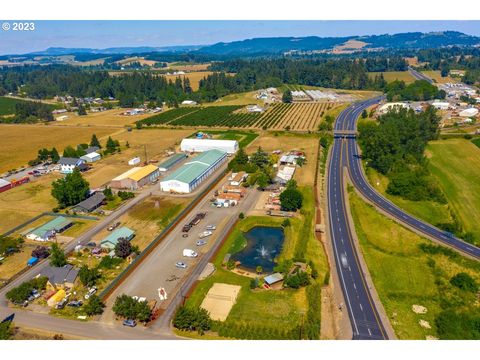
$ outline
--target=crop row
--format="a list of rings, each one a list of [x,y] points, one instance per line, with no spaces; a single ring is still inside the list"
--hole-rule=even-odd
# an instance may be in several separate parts
[[[139,121],[138,122],[144,125],[155,125],[166,124],[172,121],[180,118],[186,115],[199,111],[199,108],[191,107],[184,107],[182,108],[178,108],[166,111],[144,119]]]

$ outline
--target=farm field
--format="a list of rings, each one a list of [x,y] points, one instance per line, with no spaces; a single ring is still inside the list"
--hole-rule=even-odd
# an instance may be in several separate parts
[[[323,102],[322,103],[284,104],[276,104],[272,105],[263,113],[248,113],[243,107],[239,105],[199,107],[184,107],[170,110],[140,121],[141,125],[190,126],[204,126],[228,128],[234,127],[237,128],[268,129],[281,130],[287,129],[297,131],[316,131],[323,115],[339,104]]]
[[[367,204],[352,190],[349,194],[351,210],[362,253],[367,265],[376,289],[396,334],[399,339],[447,338],[446,334],[440,334],[436,322],[440,314],[445,310],[472,313],[478,312],[475,302],[475,295],[456,288],[450,284],[450,278],[461,272],[469,273],[478,283],[480,279],[480,267],[478,262],[463,257],[454,252],[433,243],[404,228],[377,212],[372,206]],[[417,314],[412,309],[412,305],[420,305],[427,309],[426,314]],[[420,326],[420,320],[427,321],[431,329]],[[451,338],[455,338],[455,334],[450,333]]]
[[[368,74],[369,78],[373,79],[376,75],[381,75],[379,74],[383,73],[384,79],[388,82],[392,82],[396,80],[403,81],[407,84],[407,85],[414,82],[415,78],[407,71],[387,71],[385,72],[369,72]]]
[[[164,75],[168,80],[175,81],[176,78],[179,77],[183,79],[187,77],[190,81],[191,86],[194,91],[197,91],[199,87],[199,83],[203,78],[208,76],[209,75],[213,74],[213,72],[209,71],[196,71],[192,72],[189,72],[184,75]]]
[[[277,150],[281,150],[285,152],[295,150],[304,151],[306,156],[306,163],[301,167],[297,167],[294,177],[299,185],[313,186],[316,164],[316,159],[319,143],[318,138],[306,136],[296,136],[293,134],[278,134],[277,136],[274,134],[266,133],[261,135],[250,144],[245,150],[249,153],[255,152],[258,147],[262,147],[265,151],[270,152]]]
[[[264,101],[256,98],[258,91],[250,91],[252,92],[247,92],[231,94],[223,97],[211,103],[207,103],[204,105],[209,106],[244,105],[256,104],[262,106],[264,103]]]
[[[212,63],[193,63],[193,64],[186,62],[175,62],[171,63],[168,63],[168,65],[167,69],[169,69],[179,71],[206,71],[211,64]]]
[[[464,228],[464,231],[473,233],[476,243],[480,244],[480,182],[478,181],[480,172],[480,149],[470,141],[459,138],[455,139],[433,141],[428,144],[427,151],[427,155],[429,158],[429,165],[432,172],[437,178],[450,206],[458,217]]]
[[[70,112],[57,116],[57,118],[65,115],[69,117],[64,120],[56,122],[50,125],[62,126],[66,125],[73,126],[115,126],[122,127],[133,124],[134,122],[145,118],[151,116],[150,114],[127,116],[119,115],[126,110],[124,109],[112,109],[101,112],[93,113],[89,113],[85,116],[79,116],[75,113]]]
[[[441,72],[437,70],[433,71],[422,71],[422,73],[434,80],[436,82],[440,84],[447,83],[449,82],[454,83],[458,82],[458,80],[449,76],[445,77],[443,77],[441,76]]]
[[[0,173],[2,173],[28,163],[28,161],[36,158],[38,150],[44,147],[50,147],[55,146],[60,153],[67,146],[90,141],[92,134],[96,134],[99,139],[112,133],[119,130],[117,129],[98,127],[64,127],[44,125],[32,125],[14,124],[16,125],[0,124],[0,131],[2,138],[0,145]]]

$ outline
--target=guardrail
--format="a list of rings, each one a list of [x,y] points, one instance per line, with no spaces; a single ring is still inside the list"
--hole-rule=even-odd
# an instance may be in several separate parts
[[[195,197],[193,201],[174,218],[160,234],[156,236],[152,242],[116,277],[98,296],[104,300],[110,296],[113,292],[130,273],[134,271],[137,266],[149,255],[165,236],[169,234],[175,226],[188,215],[193,208],[212,190],[226,174],[229,170],[225,169],[203,190]]]

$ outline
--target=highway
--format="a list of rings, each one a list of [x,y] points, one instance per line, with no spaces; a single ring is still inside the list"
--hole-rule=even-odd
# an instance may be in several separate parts
[[[354,240],[347,213],[344,190],[344,167],[348,165],[345,155],[346,149],[346,141],[341,137],[335,137],[330,159],[327,183],[327,196],[330,236],[332,244],[336,268],[353,331],[353,339],[388,339],[388,337],[377,310],[364,276],[356,250]],[[346,124],[350,121],[352,114],[356,114],[377,101],[370,100],[359,105],[349,107],[338,116],[335,126],[335,133],[346,129]]]
[[[370,185],[365,176],[360,158],[355,134],[358,117],[364,109],[381,101],[382,96],[355,104],[346,109],[338,116],[334,130],[334,141],[330,159],[328,175],[327,192],[330,237],[332,242],[336,268],[352,326],[354,339],[386,339],[387,335],[365,280],[359,261],[359,255],[356,251],[351,229],[348,220],[344,190],[344,169],[347,169],[349,177],[357,190],[369,201],[394,220],[437,242],[441,243],[476,259],[480,259],[480,249],[407,213],[381,195]]]
[[[410,67],[408,67],[408,70],[411,74],[416,80],[424,80],[432,84],[433,84],[433,80],[422,73],[419,72]]]

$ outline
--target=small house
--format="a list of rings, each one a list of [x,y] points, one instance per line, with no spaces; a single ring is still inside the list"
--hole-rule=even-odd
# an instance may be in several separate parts
[[[86,169],[85,164],[85,160],[77,158],[61,157],[58,162],[60,166],[60,172],[64,174],[68,174],[73,172],[75,168],[79,169],[81,171]]]
[[[106,237],[100,243],[101,248],[104,249],[110,250],[114,249],[117,244],[119,240],[123,238],[128,240],[129,242],[135,236],[135,232],[132,230],[126,227],[122,227],[115,230]]]
[[[30,232],[26,237],[31,240],[44,242],[49,241],[56,236],[56,234],[64,231],[73,225],[73,222],[69,219],[62,216],[59,216],[54,219],[46,223]]]
[[[39,276],[48,278],[47,289],[56,289],[73,288],[73,287],[78,276],[79,270],[75,268],[70,264],[67,264],[62,267],[56,267],[49,265],[46,266],[40,271]]]

